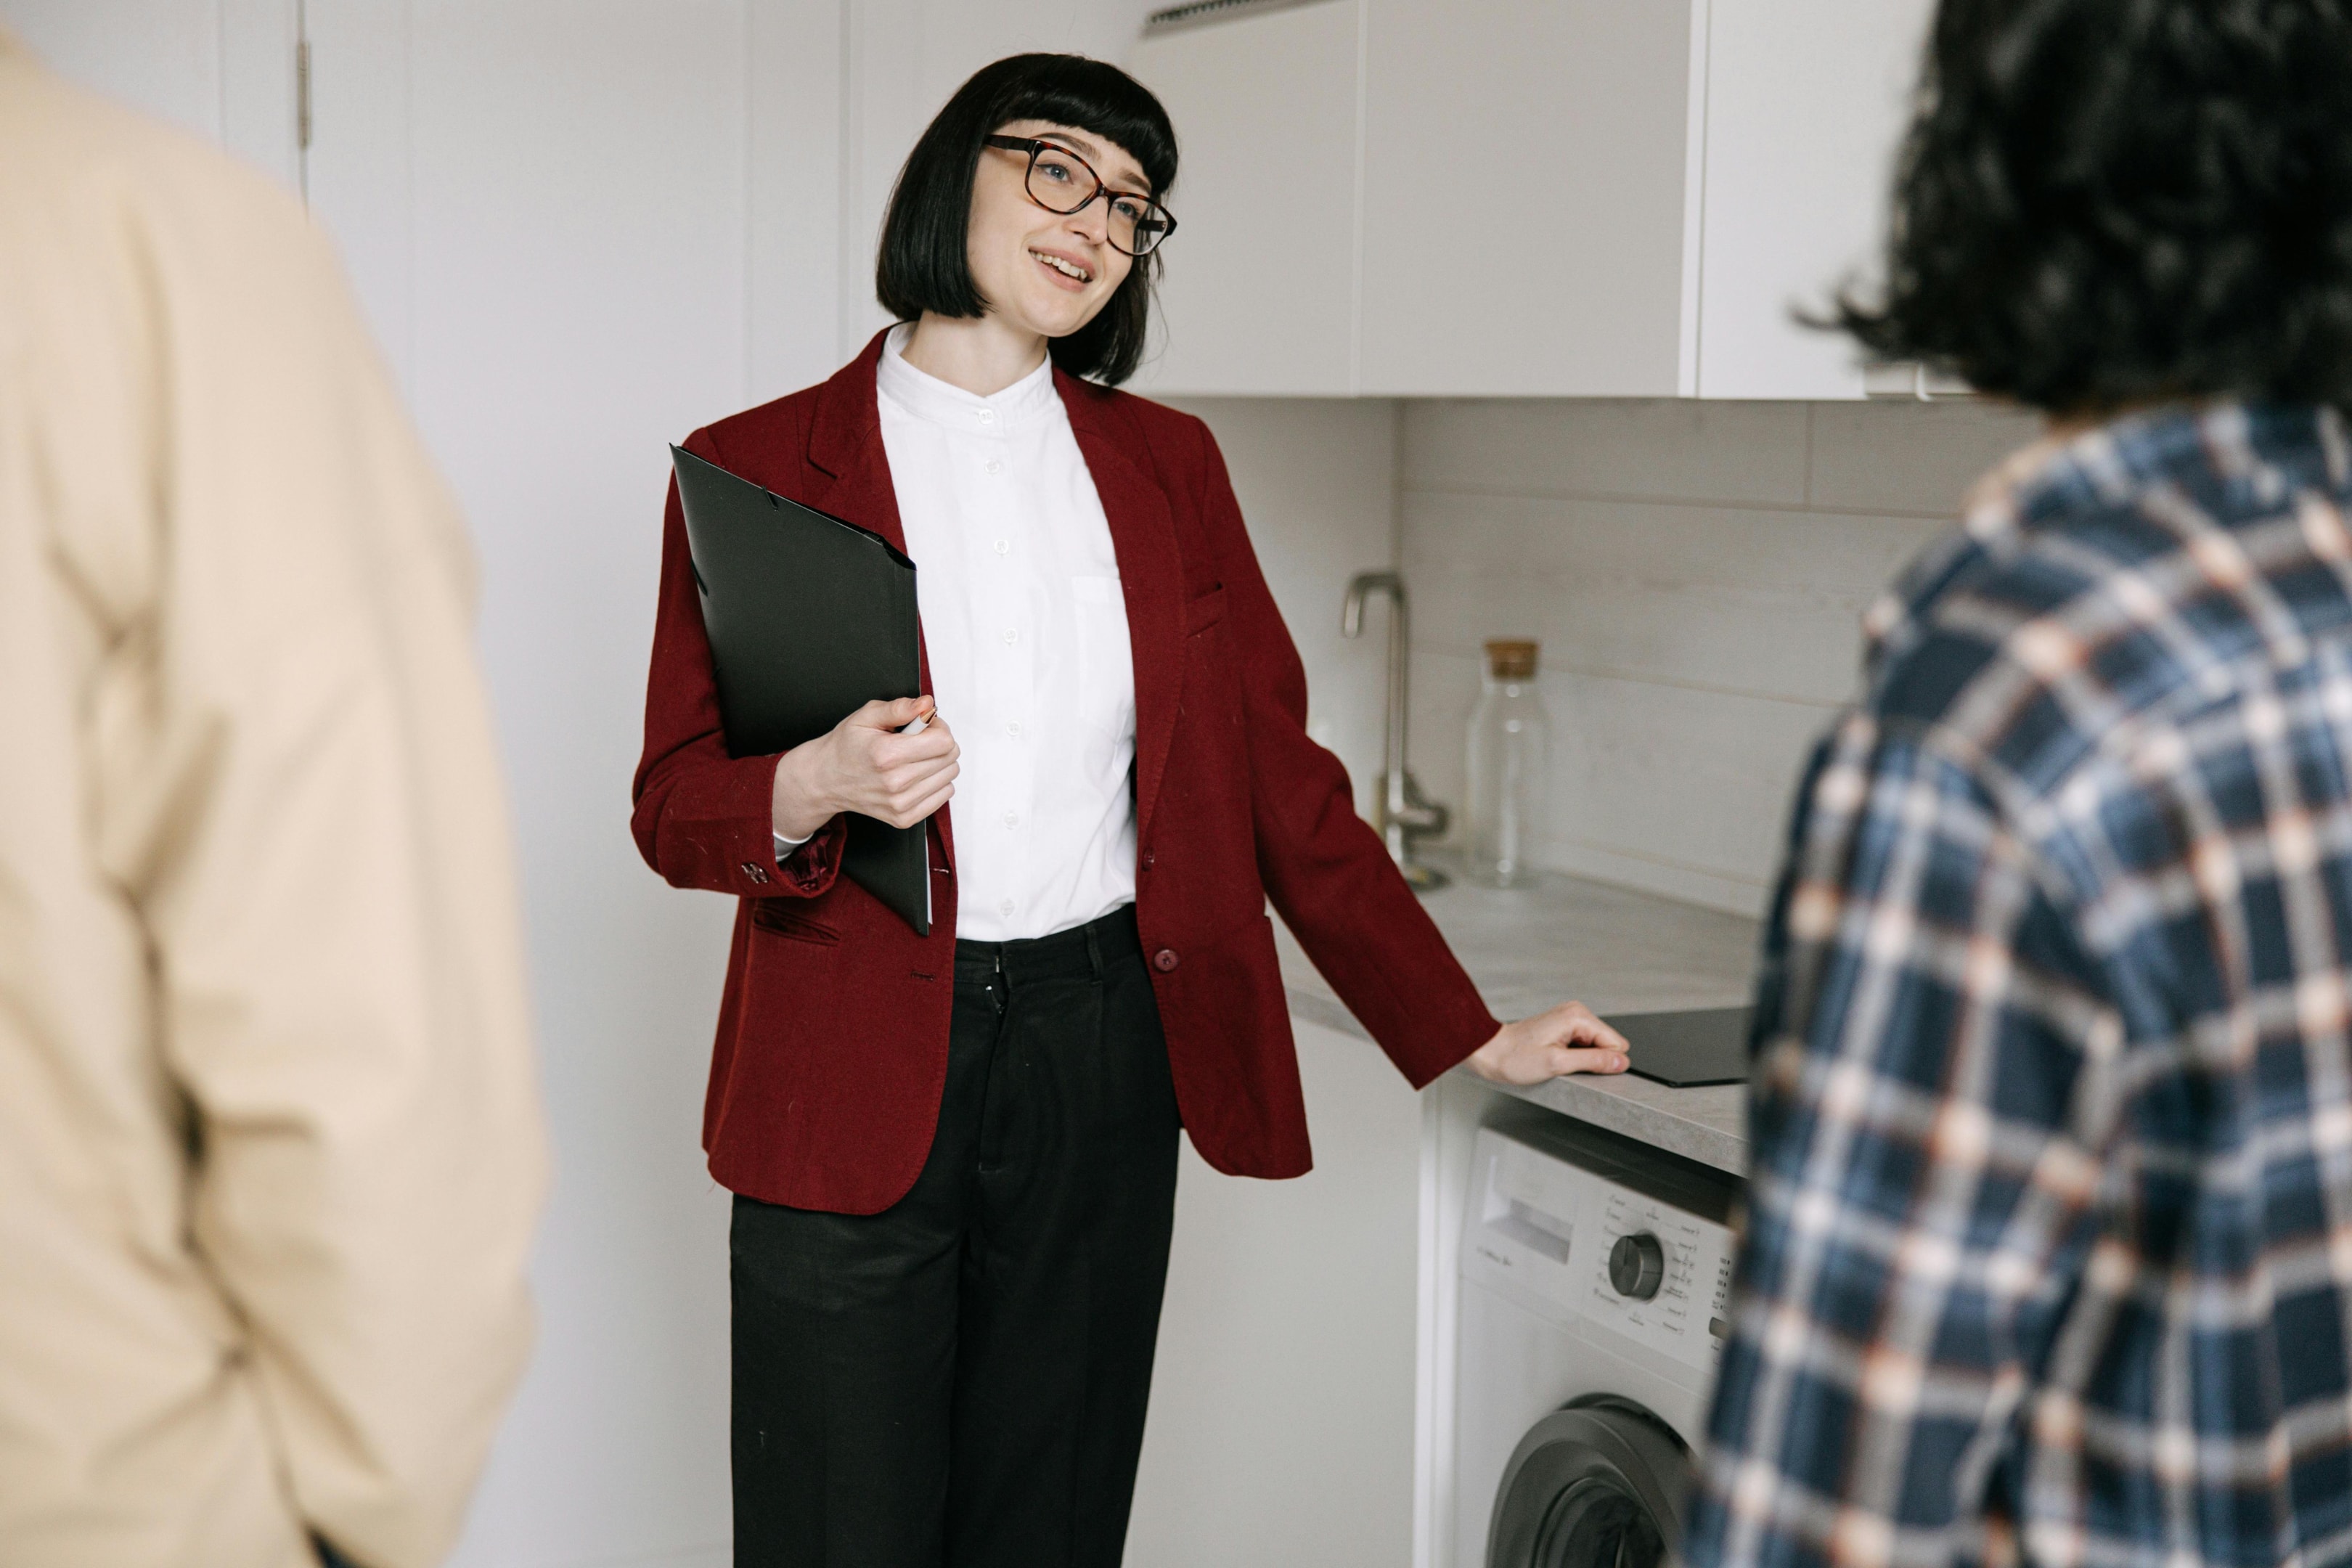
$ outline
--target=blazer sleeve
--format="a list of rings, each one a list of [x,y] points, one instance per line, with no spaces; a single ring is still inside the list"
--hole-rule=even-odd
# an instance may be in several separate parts
[[[1205,425],[1199,425],[1202,508],[1221,576],[1241,670],[1258,871],[1275,907],[1320,973],[1414,1087],[1421,1088],[1483,1046],[1500,1027],[1373,829],[1356,813],[1349,780],[1337,757],[1307,737],[1305,671],[1255,555],[1223,460]]]
[[[780,863],[775,852],[772,805],[774,773],[781,754],[734,758],[725,742],[711,653],[704,625],[675,478],[667,498],[658,605],[647,686],[644,749],[634,784],[633,835],[647,865],[674,885],[749,897],[817,896],[829,890],[838,874],[847,830],[838,815]],[[721,467],[726,466],[708,431],[698,429],[684,444],[687,449]]]

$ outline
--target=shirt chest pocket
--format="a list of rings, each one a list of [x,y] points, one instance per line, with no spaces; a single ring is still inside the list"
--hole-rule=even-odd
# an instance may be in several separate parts
[[[1071,577],[1078,677],[1077,708],[1080,718],[1089,725],[1116,736],[1125,734],[1133,727],[1133,674],[1131,647],[1121,581],[1118,576],[1079,575]]]

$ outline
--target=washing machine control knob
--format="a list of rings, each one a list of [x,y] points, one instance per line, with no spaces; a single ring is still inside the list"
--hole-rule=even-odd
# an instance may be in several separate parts
[[[1657,1296],[1664,1273],[1664,1258],[1662,1244],[1654,1234],[1643,1232],[1622,1236],[1614,1244],[1609,1257],[1609,1274],[1612,1286],[1622,1296],[1638,1300],[1648,1300]]]

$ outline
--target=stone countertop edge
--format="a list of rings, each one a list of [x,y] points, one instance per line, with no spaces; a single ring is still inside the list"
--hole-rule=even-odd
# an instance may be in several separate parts
[[[1492,890],[1455,884],[1424,896],[1424,905],[1496,1017],[1521,1018],[1571,998],[1604,1016],[1739,1005],[1749,1001],[1760,927],[1751,919],[1603,883],[1549,874],[1530,889]],[[1741,1174],[1748,1164],[1744,1085],[1677,1089],[1629,1073],[1606,1077],[1577,1075],[1504,1092],[1719,1169]],[[1290,1010],[1297,1018],[1362,1038],[1370,1037],[1277,920],[1276,930]]]

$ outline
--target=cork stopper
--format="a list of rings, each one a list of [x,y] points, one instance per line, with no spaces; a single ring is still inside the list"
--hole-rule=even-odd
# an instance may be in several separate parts
[[[1536,675],[1539,645],[1536,640],[1496,639],[1486,641],[1484,646],[1491,676],[1497,680],[1516,681],[1532,679]]]

